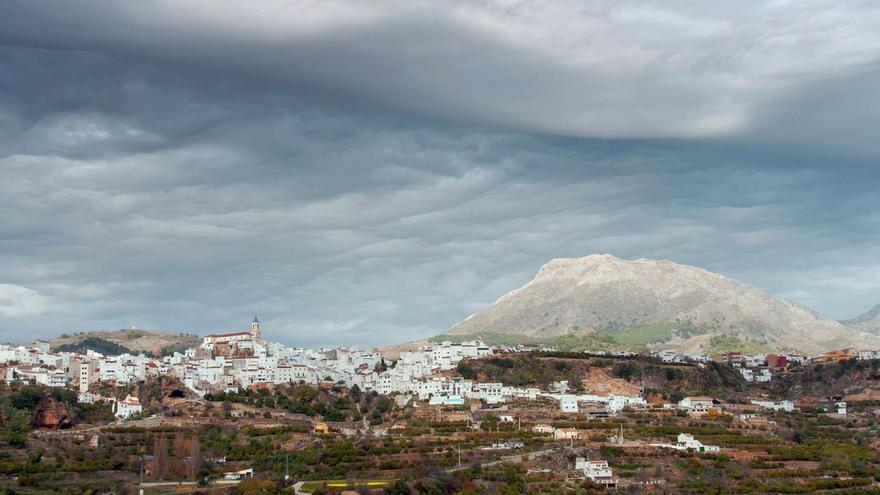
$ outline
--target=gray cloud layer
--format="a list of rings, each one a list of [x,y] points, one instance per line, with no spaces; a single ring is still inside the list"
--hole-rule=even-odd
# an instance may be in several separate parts
[[[333,99],[342,97],[450,119],[566,135],[596,137],[689,137],[745,135],[755,139],[782,139],[835,129],[833,119],[847,118],[869,96],[875,116],[878,103],[871,84],[857,84],[865,76],[875,82],[880,53],[880,6],[875,2],[805,1],[752,1],[726,5],[677,1],[656,5],[636,0],[552,2],[441,2],[371,3],[342,1],[214,2],[199,0],[139,3],[96,1],[76,5],[62,1],[31,2],[12,0],[0,7],[0,34],[7,42],[56,48],[97,50],[280,81]],[[814,92],[829,88],[858,92],[823,108],[822,116],[831,120],[802,121],[803,112],[792,107],[791,100],[824,98]],[[773,126],[771,135],[750,131]],[[781,129],[774,125],[781,119],[788,124]]]
[[[435,334],[527,280],[548,258],[610,251],[624,257],[659,257],[708,267],[841,318],[851,316],[880,300],[879,147],[871,132],[879,125],[877,8],[874,3],[751,2],[732,9],[671,3],[663,9],[633,2],[596,2],[538,7],[530,3],[375,6],[339,3],[285,3],[257,10],[240,7],[207,8],[197,2],[152,2],[135,13],[127,3],[4,2],[0,10],[0,124],[0,335],[8,339],[88,328],[130,326],[200,331],[228,328],[256,313],[266,320],[268,336],[294,344],[389,343]]]

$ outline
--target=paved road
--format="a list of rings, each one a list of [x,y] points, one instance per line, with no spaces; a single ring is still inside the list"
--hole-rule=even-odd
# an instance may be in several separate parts
[[[293,484],[294,491],[295,495],[311,495],[310,493],[302,491],[302,488],[306,482],[298,482]]]

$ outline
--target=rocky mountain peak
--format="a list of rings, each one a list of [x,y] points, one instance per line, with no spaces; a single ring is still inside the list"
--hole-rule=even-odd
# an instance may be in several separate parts
[[[757,342],[769,350],[795,349],[810,352],[865,343],[860,333],[796,304],[781,300],[750,286],[704,269],[664,260],[647,259],[625,260],[609,254],[596,254],[579,258],[556,258],[544,264],[527,284],[504,295],[494,304],[450,329],[450,334],[505,334],[543,338],[573,333],[600,333],[613,337],[616,332],[635,332],[648,328],[657,334],[657,327],[686,328],[693,342],[675,342],[674,346],[685,347],[704,344],[712,336],[725,335]],[[683,332],[671,331],[668,335],[680,337]],[[669,343],[658,341],[659,346]]]

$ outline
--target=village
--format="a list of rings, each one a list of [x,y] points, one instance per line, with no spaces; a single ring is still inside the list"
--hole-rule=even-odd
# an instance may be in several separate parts
[[[391,438],[416,434],[436,439],[438,434],[469,439],[466,450],[458,446],[453,461],[443,461],[451,472],[476,464],[523,463],[534,476],[567,463],[566,469],[601,487],[662,485],[668,481],[659,470],[653,478],[627,469],[618,474],[604,452],[664,452],[749,459],[753,454],[737,445],[711,443],[720,434],[704,425],[723,420],[726,430],[769,433],[803,409],[834,422],[849,418],[844,395],[784,397],[770,389],[775,380],[796,376],[801,370],[827,363],[876,362],[877,351],[838,351],[817,356],[724,354],[712,356],[667,353],[566,353],[539,346],[490,346],[479,341],[437,342],[388,357],[378,350],[365,351],[348,347],[312,350],[288,347],[263,340],[260,321],[255,317],[249,331],[206,335],[199,346],[161,357],[125,354],[110,356],[94,352],[52,352],[48,342],[40,341],[31,346],[0,346],[0,359],[7,387],[35,386],[75,391],[78,403],[109,405],[117,427],[207,427],[218,424],[217,417],[272,431],[294,432],[295,444],[306,446],[309,438]],[[633,374],[656,372],[662,381],[687,380],[689,375],[732,369],[715,387],[723,396],[660,392],[648,375],[634,381]],[[229,466],[213,464],[217,481],[236,483],[259,474],[252,459]],[[331,407],[296,404],[286,406],[288,413],[277,408],[288,403],[285,393],[299,394],[297,387],[310,387],[334,401]],[[140,460],[153,480],[166,479],[175,471],[158,467],[162,447],[153,446],[154,454]],[[505,373],[536,362],[553,366],[527,379],[507,379]],[[149,397],[142,384],[162,380],[177,385],[167,397]],[[201,461],[177,473],[193,484],[207,464]],[[85,435],[74,428],[68,432],[97,445],[99,434]],[[645,435],[645,425],[656,423],[664,434]],[[393,401],[380,410],[372,397],[389,397]],[[341,400],[361,402],[351,407],[338,405]],[[223,413],[211,406],[220,402]]]
[[[354,347],[324,348],[316,350],[288,347],[262,339],[261,323],[255,316],[248,331],[206,335],[200,346],[159,358],[127,354],[107,356],[88,349],[85,353],[51,351],[49,342],[39,340],[32,345],[0,345],[0,362],[7,383],[28,382],[49,387],[76,388],[81,402],[117,401],[116,397],[101,397],[89,391],[95,382],[111,382],[120,386],[159,376],[170,376],[180,379],[190,392],[202,397],[209,393],[241,391],[255,385],[301,383],[312,385],[328,382],[386,395],[397,394],[434,405],[461,405],[468,399],[482,400],[487,404],[497,404],[516,398],[536,399],[539,395],[557,400],[561,412],[578,413],[583,405],[601,406],[607,414],[613,414],[627,407],[646,407],[645,399],[637,395],[572,394],[565,380],[552,384],[547,391],[532,387],[515,387],[496,382],[480,382],[451,374],[462,360],[483,358],[498,353],[518,353],[554,350],[538,346],[505,346],[493,348],[480,341],[439,342],[386,359],[379,350],[364,351]],[[783,371],[790,365],[846,360],[868,360],[880,358],[880,351],[846,349],[816,356],[765,354],[749,355],[733,352],[712,356],[653,351],[647,355],[668,364],[722,362],[732,365],[747,382],[766,383],[772,380],[774,370]],[[116,412],[122,420],[140,412],[135,396],[118,400]],[[783,405],[756,401],[762,407],[792,411],[790,400]],[[594,355],[624,358],[635,356],[632,352],[609,353],[598,352]],[[677,406],[700,411],[703,407],[684,400]],[[835,405],[845,412],[845,403]]]

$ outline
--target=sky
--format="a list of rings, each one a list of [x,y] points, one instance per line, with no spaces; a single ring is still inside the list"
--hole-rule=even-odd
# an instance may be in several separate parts
[[[705,267],[836,318],[852,318],[880,301],[880,2],[830,0],[713,2],[632,0],[387,2],[154,0],[149,2],[8,0],[0,3],[0,341],[21,342],[78,331],[135,327],[201,333],[246,329],[254,314],[261,317],[264,337],[296,346],[392,344],[436,335],[527,281],[550,259],[608,253],[624,258],[658,258]]]

